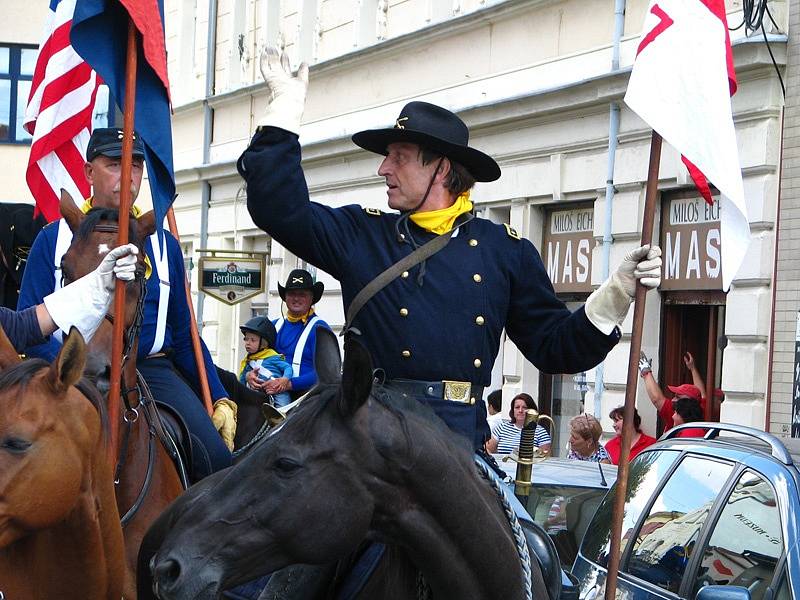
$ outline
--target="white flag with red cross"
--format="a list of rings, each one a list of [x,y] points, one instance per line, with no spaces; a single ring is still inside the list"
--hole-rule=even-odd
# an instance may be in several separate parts
[[[720,191],[720,215],[723,289],[727,291],[743,260],[750,241],[750,234],[730,98],[736,92],[736,82],[725,10],[724,0],[651,0],[647,13],[632,72],[624,100],[628,106],[679,152],[700,192],[708,203],[712,202],[708,181]]]

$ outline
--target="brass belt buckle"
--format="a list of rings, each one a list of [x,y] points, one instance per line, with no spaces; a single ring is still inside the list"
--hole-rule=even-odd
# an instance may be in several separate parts
[[[474,398],[471,398],[471,383],[469,382],[443,380],[443,398],[450,401],[461,402],[467,404],[474,404]]]

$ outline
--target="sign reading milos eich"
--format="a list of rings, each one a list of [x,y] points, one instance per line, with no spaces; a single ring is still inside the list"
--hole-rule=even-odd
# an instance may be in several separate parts
[[[663,253],[663,267],[662,290],[720,290],[722,286],[721,265],[720,209],[718,197],[714,199],[714,204],[710,205],[700,196],[678,196],[666,198],[662,205],[662,228],[661,245]]]
[[[590,205],[564,210],[553,210],[548,213],[543,241],[542,256],[549,277],[556,293],[588,293],[592,291],[591,276],[594,218],[594,207]]]
[[[199,258],[199,287],[201,291],[229,305],[233,305],[264,292],[265,270],[265,257],[267,253],[223,250],[210,250],[202,249],[197,252],[209,255]]]

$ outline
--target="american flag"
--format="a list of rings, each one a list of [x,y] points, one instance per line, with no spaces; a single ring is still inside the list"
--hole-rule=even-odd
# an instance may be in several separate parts
[[[92,69],[75,51],[70,43],[70,32],[76,0],[50,0],[50,11],[34,74],[23,127],[33,136],[26,176],[26,180],[39,210],[49,222],[60,218],[59,207],[60,189],[66,189],[75,200],[87,198],[91,190],[83,171],[85,152],[91,132],[92,114],[100,79]]]

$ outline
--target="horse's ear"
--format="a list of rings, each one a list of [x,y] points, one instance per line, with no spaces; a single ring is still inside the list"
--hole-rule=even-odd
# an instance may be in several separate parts
[[[345,342],[345,354],[342,372],[342,393],[339,400],[339,411],[346,416],[354,414],[366,401],[371,391],[373,382],[373,367],[370,354],[364,345],[354,337],[348,336]]]
[[[155,218],[155,214],[152,210],[143,214],[137,219],[138,227],[138,233],[141,239],[143,240],[153,234],[156,230]]]
[[[57,393],[62,393],[79,381],[83,374],[86,358],[86,345],[83,337],[77,328],[73,326],[65,340],[61,349],[51,367],[54,376],[50,378]]]
[[[338,383],[341,379],[341,356],[338,343],[335,334],[326,328],[318,327],[316,330],[316,342],[314,358],[314,367],[317,373],[319,383],[324,384],[331,384]]]
[[[0,371],[7,369],[21,361],[21,360],[17,351],[13,346],[1,326],[0,327]]]
[[[59,206],[62,217],[65,219],[71,231],[75,233],[78,229],[85,216],[75,203],[72,197],[65,189],[61,189],[61,196]]]

